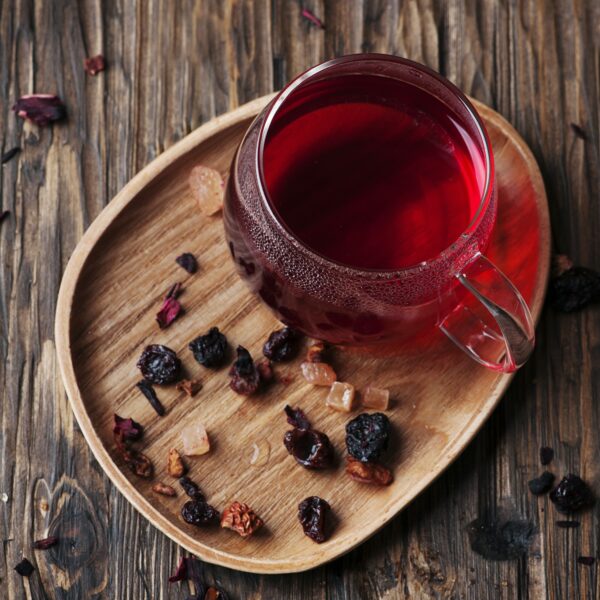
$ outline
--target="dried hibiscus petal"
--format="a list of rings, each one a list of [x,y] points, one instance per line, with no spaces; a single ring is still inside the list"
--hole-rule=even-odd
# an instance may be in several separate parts
[[[168,578],[168,581],[171,583],[187,580],[188,577],[187,560],[185,557],[181,557],[177,567],[175,573]]]
[[[260,383],[260,374],[249,352],[243,346],[238,346],[237,351],[237,357],[229,372],[231,377],[230,386],[232,390],[239,394],[248,396],[253,394],[258,390]]]
[[[540,461],[543,466],[547,465],[553,460],[554,456],[554,452],[553,448],[549,447],[540,447]]]
[[[325,29],[325,27],[321,19],[320,19],[306,7],[302,9],[301,15],[316,27],[321,29]]]
[[[156,320],[161,329],[169,326],[177,317],[182,312],[182,307],[177,298],[180,293],[181,287],[181,283],[175,283],[169,290],[163,301],[161,308],[156,315]]]
[[[212,327],[207,334],[199,336],[190,342],[188,347],[192,352],[196,361],[207,368],[216,368],[221,367],[227,357],[228,345],[227,339],[225,335],[219,331],[218,327]]]
[[[139,359],[137,365],[145,379],[151,383],[162,385],[174,383],[180,379],[181,369],[181,363],[174,351],[163,345],[154,344],[146,347]]]
[[[14,569],[20,576],[27,577],[31,575],[35,569],[31,563],[27,558],[23,558],[14,568]]]
[[[114,424],[113,431],[115,434],[122,433],[124,439],[132,441],[140,439],[143,433],[143,427],[132,419],[130,418],[122,418],[118,415],[114,413]]]
[[[175,259],[176,263],[189,273],[192,274],[196,273],[198,267],[196,259],[193,254],[189,253],[184,253]]]
[[[34,549],[45,550],[57,544],[59,540],[59,538],[55,536],[50,536],[46,538],[34,541],[33,545]]]
[[[105,69],[105,59],[102,54],[98,54],[98,55],[84,59],[84,68],[87,73],[94,76]]]
[[[21,152],[21,148],[19,147],[13,147],[13,148],[9,150],[2,154],[0,161],[0,164],[4,164],[8,162],[13,158],[20,152]]]
[[[221,527],[233,530],[238,533],[241,537],[245,538],[250,536],[264,525],[263,520],[246,504],[235,501],[223,511],[221,518]]]
[[[47,126],[50,122],[61,120],[66,116],[66,112],[64,104],[56,95],[44,94],[31,94],[19,98],[13,107],[13,109],[19,117],[29,120],[40,126]]]
[[[330,534],[329,530],[329,515],[331,511],[330,505],[320,497],[314,496],[304,499],[298,506],[298,518],[305,534],[310,538],[317,543],[322,543],[328,539]]]
[[[384,486],[390,485],[393,481],[393,476],[391,472],[387,467],[375,462],[362,462],[351,457],[347,457],[346,461],[346,473],[354,480],[362,483],[366,483]]]
[[[165,410],[162,404],[158,398],[155,391],[153,387],[147,380],[143,379],[135,385],[140,390],[150,403],[159,416],[163,416],[165,414]]]

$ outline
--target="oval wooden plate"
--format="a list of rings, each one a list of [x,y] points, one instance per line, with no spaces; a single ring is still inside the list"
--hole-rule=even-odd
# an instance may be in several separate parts
[[[234,151],[251,120],[272,96],[249,103],[200,127],[147,166],[114,198],[86,232],[69,261],[60,290],[56,320],[56,343],[63,380],[77,420],[98,461],[116,486],[136,508],[169,537],[206,561],[256,573],[282,573],[310,569],[351,550],[389,521],[457,457],[491,413],[512,378],[478,366],[437,332],[420,345],[408,346],[401,357],[380,359],[339,352],[332,357],[339,376],[360,388],[370,382],[390,389],[393,401],[389,415],[397,433],[387,462],[394,467],[395,482],[388,488],[377,488],[349,481],[343,469],[345,415],[330,412],[323,406],[327,389],[307,386],[298,375],[299,359],[276,368],[278,375],[292,377],[290,384],[276,383],[265,394],[244,400],[228,388],[227,369],[211,372],[196,364],[187,346],[191,339],[217,324],[233,345],[242,344],[258,359],[264,339],[278,324],[271,314],[250,294],[235,273],[224,239],[220,216],[210,218],[200,215],[186,183],[191,168],[197,164],[209,165],[226,174]],[[536,319],[540,315],[549,267],[549,220],[543,183],[533,156],[515,130],[493,110],[475,103],[487,124],[494,148],[499,188],[499,216],[489,256],[512,278],[527,299]],[[247,540],[220,528],[197,529],[183,522],[179,511],[186,497],[165,472],[167,451],[180,446],[179,431],[194,418],[203,421],[214,445],[209,455],[189,460],[191,478],[199,482],[209,501],[221,510],[233,499],[249,503],[266,522],[263,532]],[[141,378],[135,364],[144,346],[162,342],[177,351],[191,377],[203,379],[204,389],[192,399],[170,387],[156,387],[167,413],[159,418],[134,385]],[[314,424],[329,435],[341,458],[335,471],[310,472],[297,465],[283,447],[282,438],[288,427],[282,410],[285,404],[300,405]],[[127,469],[113,448],[112,421],[114,412],[142,423],[146,431],[139,447],[153,460],[155,479],[178,488],[178,498],[161,497],[151,491],[152,482],[139,479]],[[296,518],[298,502],[312,494],[329,500],[339,522],[330,541],[318,546],[304,536]],[[176,281],[182,282],[185,313],[166,330],[159,330],[154,318],[166,290]],[[200,272],[190,276],[173,261],[182,252],[191,252],[199,259]],[[254,442],[262,448],[257,465],[250,465]],[[265,465],[265,445],[270,445],[270,455]]]

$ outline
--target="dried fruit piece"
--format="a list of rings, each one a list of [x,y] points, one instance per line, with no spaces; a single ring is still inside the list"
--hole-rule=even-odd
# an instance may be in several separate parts
[[[187,580],[188,577],[187,560],[185,557],[181,557],[177,567],[175,573],[168,578],[169,583],[172,583]]]
[[[117,449],[127,466],[137,475],[143,478],[151,478],[153,473],[153,466],[149,458],[141,452],[131,447],[124,438],[122,433],[116,433],[114,437]]]
[[[185,392],[188,396],[192,397],[202,389],[202,382],[199,380],[190,380],[184,379],[176,384],[176,390]]]
[[[187,456],[199,456],[208,453],[210,449],[210,441],[206,430],[204,426],[201,422],[197,421],[183,428],[181,432],[181,437],[183,448],[183,454]]]
[[[351,457],[346,457],[346,473],[354,480],[362,483],[366,483],[384,486],[390,485],[393,481],[393,476],[390,470],[386,467],[378,463],[372,462],[362,462]]]
[[[45,550],[57,544],[59,540],[59,538],[55,536],[50,536],[46,538],[34,541],[33,545],[34,549],[41,550]]]
[[[160,310],[156,315],[156,320],[161,329],[168,327],[178,316],[182,311],[182,307],[177,298],[180,294],[181,287],[181,283],[176,283],[170,288],[165,297]]]
[[[293,409],[288,405],[284,406],[284,411],[287,417],[287,422],[294,427],[300,429],[311,429],[311,425],[303,411],[297,407]]]
[[[201,212],[208,216],[214,215],[221,210],[223,204],[224,192],[224,182],[219,172],[209,167],[199,165],[192,169],[189,176],[188,181],[192,194],[197,201]]]
[[[376,387],[369,385],[364,390],[362,394],[362,402],[363,406],[376,410],[382,411],[383,410],[387,410],[389,406],[389,390]]]
[[[20,576],[27,577],[31,575],[35,569],[31,563],[27,558],[23,558],[14,568],[14,569]]]
[[[66,112],[64,104],[56,95],[44,94],[31,94],[19,98],[13,107],[13,109],[19,117],[29,120],[39,126],[46,126],[51,122],[61,120],[66,116]]]
[[[260,384],[260,375],[249,352],[243,346],[238,346],[237,351],[237,357],[229,372],[231,377],[230,386],[232,390],[239,394],[248,396],[256,392]]]
[[[145,379],[149,382],[155,384],[164,385],[174,383],[180,379],[181,369],[181,363],[176,354],[173,350],[163,345],[154,344],[146,347],[139,359],[137,365]]]
[[[21,148],[17,146],[18,147],[14,147],[2,154],[0,161],[0,164],[4,164],[8,162],[13,158],[19,153],[21,152]]]
[[[264,523],[262,519],[246,504],[235,501],[227,508],[223,512],[221,518],[221,527],[236,531],[241,537],[245,538],[250,536],[256,531],[262,527]]]
[[[181,512],[183,519],[188,523],[200,527],[218,523],[219,519],[219,512],[213,507],[204,501],[194,500],[190,500],[183,505]]]
[[[175,497],[176,493],[175,489],[171,486],[159,482],[153,485],[152,490],[156,493],[166,496],[171,497]]]
[[[348,413],[352,411],[354,402],[355,392],[354,386],[348,383],[340,382],[334,382],[331,387],[325,402],[327,407],[340,412],[344,412]]]
[[[179,478],[183,476],[187,470],[182,458],[177,449],[174,448],[170,449],[168,454],[167,471],[169,475],[175,478]]]
[[[548,297],[551,304],[556,310],[567,313],[579,310],[591,303],[600,301],[600,274],[594,270],[583,267],[577,267],[573,266],[558,276],[551,279],[548,290]]]
[[[194,255],[190,253],[184,253],[175,259],[176,263],[189,273],[192,274],[196,273],[198,266],[196,259]]]
[[[294,429],[285,433],[284,438],[284,444],[289,453],[293,456],[298,463],[306,468],[313,469],[323,469],[329,467],[333,463],[334,453],[331,443],[327,435],[319,431],[308,429]]]
[[[552,461],[554,456],[554,452],[553,448],[549,447],[540,447],[540,461],[543,466],[548,465]]]
[[[326,348],[324,342],[316,342],[311,344],[307,350],[306,359],[307,362],[315,363],[316,362],[324,362],[324,355]]]
[[[270,383],[274,380],[274,371],[272,365],[270,361],[265,359],[261,361],[257,361],[255,365],[258,372],[261,384],[266,385]]]
[[[225,335],[221,333],[217,327],[212,327],[207,334],[199,336],[190,342],[188,347],[192,352],[197,362],[208,368],[218,368],[224,363],[227,356],[228,343]]]
[[[532,479],[528,482],[528,486],[532,494],[536,495],[540,495],[545,493],[549,491],[553,484],[555,477],[551,472],[545,471],[537,478]]]
[[[346,444],[348,452],[351,456],[363,462],[369,462],[377,459],[387,448],[389,439],[390,425],[389,419],[382,413],[374,413],[372,414],[362,413],[346,425]]]
[[[575,520],[560,520],[555,522],[555,523],[558,527],[565,528],[576,528],[580,526],[580,522]]]
[[[336,381],[337,377],[336,373],[330,365],[323,362],[303,362],[300,367],[303,376],[308,383],[320,386],[331,386]]]
[[[554,490],[550,494],[550,498],[559,512],[566,513],[575,512],[593,505],[595,500],[592,492],[586,483],[579,477],[573,474],[569,474],[562,479]]]
[[[592,566],[595,562],[595,557],[589,556],[579,556],[577,560],[578,563],[587,566]]]
[[[130,418],[122,418],[118,415],[114,413],[114,422],[113,433],[117,434],[122,433],[125,440],[134,441],[140,439],[143,433],[143,427],[132,419]]]
[[[264,356],[275,362],[282,362],[290,360],[295,356],[298,350],[298,343],[300,338],[299,334],[289,327],[285,327],[271,333],[263,347],[263,352]]]
[[[196,483],[188,477],[184,476],[179,479],[179,482],[182,487],[187,495],[191,498],[198,501],[205,501],[205,497]]]
[[[165,410],[162,404],[158,398],[154,389],[150,383],[147,380],[143,379],[135,385],[140,390],[150,403],[159,416],[163,416],[165,414]]]
[[[302,16],[306,19],[316,27],[320,29],[325,29],[323,22],[311,12],[308,8],[304,7],[301,12]]]
[[[331,510],[330,505],[324,500],[316,496],[312,496],[303,500],[298,506],[298,517],[304,532],[307,536],[317,543],[322,543],[330,537],[329,527],[329,514]]]
[[[87,73],[94,76],[105,69],[105,60],[103,54],[98,54],[98,55],[84,59],[84,68]]]

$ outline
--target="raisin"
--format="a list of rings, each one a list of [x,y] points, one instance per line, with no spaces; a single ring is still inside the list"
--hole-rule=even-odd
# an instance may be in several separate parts
[[[254,393],[258,390],[260,383],[260,374],[249,352],[243,346],[238,346],[237,351],[237,357],[228,374],[231,376],[230,386],[232,390],[239,394],[248,396]]]
[[[299,334],[289,327],[285,327],[271,333],[268,339],[263,346],[263,355],[275,362],[282,362],[290,360],[297,354],[298,348],[298,342],[300,338]]]
[[[179,479],[179,482],[182,487],[187,495],[191,498],[198,501],[205,501],[205,498],[200,489],[198,485],[187,476],[184,476]]]
[[[549,491],[553,484],[555,477],[551,472],[545,471],[537,478],[532,479],[528,482],[528,486],[532,494],[536,495],[540,495],[545,493]]]
[[[162,385],[174,383],[180,378],[181,372],[181,363],[173,350],[163,345],[154,344],[147,346],[138,360],[137,365],[145,379],[151,383]]]
[[[579,477],[573,474],[569,474],[562,479],[554,490],[550,494],[550,498],[559,512],[566,513],[575,512],[587,507],[593,505],[595,500],[592,492],[586,483]]]
[[[317,543],[321,543],[327,540],[330,535],[328,528],[329,514],[331,510],[330,505],[324,500],[316,496],[312,496],[303,500],[298,506],[298,517],[304,532],[307,536]]]
[[[223,365],[227,357],[228,343],[225,335],[221,333],[217,327],[212,327],[207,334],[199,336],[190,342],[188,347],[192,352],[196,361],[207,368],[218,368]]]
[[[188,523],[200,527],[219,523],[220,516],[219,511],[204,501],[195,499],[187,502],[182,506],[181,514],[184,520]]]
[[[334,453],[333,448],[327,435],[321,432],[311,429],[298,429],[296,428],[285,433],[284,440],[284,444],[289,453],[293,456],[298,463],[306,468],[313,469],[321,469],[329,467],[333,463]]]
[[[190,274],[195,274],[198,268],[197,261],[194,255],[190,253],[184,253],[175,259],[176,263],[180,266]]]
[[[572,267],[550,281],[548,292],[548,297],[551,304],[556,310],[567,313],[579,310],[591,303],[596,302],[600,300],[600,274],[590,269],[583,267]]]
[[[307,418],[305,414],[301,409],[297,408],[293,409],[287,404],[284,408],[287,418],[287,422],[294,427],[300,429],[310,429],[311,427],[310,423]]]
[[[363,462],[367,462],[375,460],[387,449],[389,438],[390,422],[386,415],[382,413],[376,413],[370,414],[364,413],[351,420],[346,426],[346,444],[348,452],[352,457]]]

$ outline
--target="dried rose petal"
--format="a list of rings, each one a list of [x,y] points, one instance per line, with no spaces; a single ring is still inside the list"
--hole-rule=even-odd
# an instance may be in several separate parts
[[[53,546],[58,543],[59,538],[55,536],[51,536],[46,538],[35,541],[33,545],[34,549],[45,550]]]
[[[196,259],[193,254],[189,253],[184,253],[175,259],[176,263],[189,273],[192,274],[196,273],[198,267]]]
[[[171,497],[175,497],[176,493],[175,489],[171,486],[159,482],[153,485],[152,490],[156,493],[166,496]]]
[[[351,412],[353,408],[355,393],[354,386],[348,383],[340,382],[334,382],[331,387],[325,402],[327,407],[340,412]]]
[[[309,383],[320,386],[331,386],[336,381],[337,377],[336,373],[329,364],[322,362],[303,362],[301,365],[301,371],[303,376],[306,380]]]
[[[2,156],[0,160],[0,164],[4,164],[8,162],[13,158],[20,152],[21,152],[21,148],[19,147],[13,147],[13,148],[9,150],[2,154]]]
[[[323,22],[307,8],[303,8],[301,15],[319,29],[325,29]]]
[[[14,569],[20,576],[27,577],[31,575],[35,569],[31,563],[27,558],[23,558],[14,568]]]
[[[362,402],[363,406],[377,410],[387,410],[389,406],[389,390],[374,387],[369,385],[365,389],[362,394]]]
[[[255,366],[259,374],[260,382],[265,385],[272,382],[274,378],[274,373],[272,365],[270,361],[265,359],[261,361],[256,362]]]
[[[188,396],[192,397],[202,389],[202,382],[199,380],[190,380],[184,379],[176,384],[176,390],[185,392]]]
[[[66,112],[64,104],[57,96],[48,94],[31,94],[19,98],[13,107],[13,109],[19,117],[30,120],[39,126],[47,126],[50,122],[61,120],[66,116]]]
[[[87,73],[93,76],[105,69],[105,60],[103,55],[99,54],[96,56],[84,59],[84,67]]]
[[[140,439],[143,433],[143,427],[132,419],[130,418],[122,418],[118,415],[114,413],[114,424],[113,431],[115,434],[122,433],[125,440],[129,440],[132,441]]]
[[[188,577],[187,560],[185,557],[181,557],[176,570],[175,573],[168,578],[169,583],[172,583],[187,580]]]
[[[210,448],[210,441],[206,430],[203,424],[199,422],[195,422],[185,427],[181,431],[181,437],[184,455],[189,456],[196,456],[203,455],[209,452]]]
[[[224,182],[219,172],[209,167],[200,165],[193,168],[190,173],[188,181],[192,194],[197,201],[201,212],[208,216],[214,215],[221,210],[223,204],[224,192]]]
[[[301,409],[297,408],[293,409],[287,404],[284,408],[287,418],[287,422],[294,427],[298,429],[310,429],[311,427],[310,423],[307,418],[305,414]]]
[[[182,307],[177,298],[180,294],[181,284],[177,283],[170,288],[165,297],[161,308],[156,316],[156,320],[161,329],[169,326],[177,317],[182,312]]]

